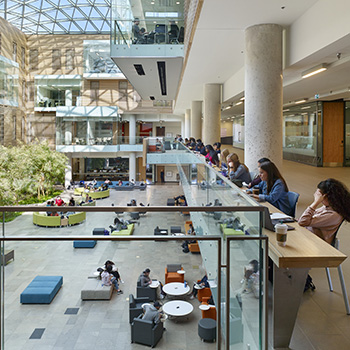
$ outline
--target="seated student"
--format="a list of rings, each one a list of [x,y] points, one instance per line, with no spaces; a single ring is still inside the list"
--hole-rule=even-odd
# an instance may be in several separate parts
[[[111,274],[116,278],[117,282],[124,283],[124,281],[122,280],[117,267],[116,267],[114,262],[109,260],[107,260],[104,265],[105,269],[107,269],[107,266],[111,265],[112,266],[112,270]]]
[[[54,202],[52,201],[47,201],[46,207],[54,206]],[[47,216],[53,216],[53,213],[49,211],[46,212]]]
[[[198,242],[197,241],[192,239],[193,240],[187,240],[182,243],[183,252],[186,253],[190,252],[189,251],[189,249],[188,245],[194,243]],[[196,234],[195,232],[192,224],[189,224],[189,230],[187,231],[187,235],[191,235],[195,236]]]
[[[162,318],[163,313],[159,311],[161,304],[157,301],[156,300],[153,304],[153,305],[145,303],[143,307],[144,313],[142,317],[143,320],[154,321],[152,322],[156,323],[160,322],[161,316]]]
[[[208,145],[205,146],[206,156],[205,154],[206,161],[210,162],[215,165],[217,166],[221,165],[219,163],[219,159],[217,153],[212,146],[208,144]]]
[[[253,198],[261,202],[267,201],[283,212],[287,215],[293,215],[292,210],[287,196],[288,190],[287,184],[274,163],[270,162],[264,162],[260,164],[259,170],[260,176],[262,181],[259,184],[259,194],[250,194]],[[246,193],[251,193],[252,189],[248,189]]]
[[[251,182],[249,171],[249,170],[245,164],[241,163],[240,162],[237,154],[236,153],[232,153],[227,156],[226,160],[229,168],[229,176],[231,180],[231,181],[236,180],[241,180],[242,182],[246,182],[247,184]]]
[[[122,180],[119,180],[118,182],[118,186],[123,186],[123,184]]]
[[[187,206],[187,202],[185,197],[184,195],[180,195],[176,197],[174,197],[175,202],[175,206]]]
[[[198,289],[194,287],[196,286],[196,285],[202,288],[209,288],[210,286],[208,280],[207,274],[205,274],[201,280],[197,283],[194,284],[192,291],[190,295],[190,299],[194,299],[197,295],[198,293]]]
[[[250,180],[253,180],[249,183],[248,188],[251,188],[257,185],[262,181],[259,173],[254,177],[255,178]],[[271,161],[267,158],[264,158],[264,157],[258,160],[258,169],[262,163],[265,162],[269,162]]]
[[[57,196],[56,200],[55,201],[55,205],[58,206],[64,206],[65,203],[64,202],[60,196]]]
[[[150,269],[148,268],[146,268],[139,277],[138,279],[138,283],[139,283],[141,287],[149,287],[152,282],[152,280],[150,277]],[[157,289],[157,298],[162,299],[164,298],[165,294],[163,291],[162,286],[162,284],[159,280],[159,285]]]
[[[113,284],[118,294],[123,294],[122,290],[119,289],[118,282],[114,276],[112,274],[112,265],[108,265],[105,270],[101,273],[102,286],[110,286]]]
[[[218,153],[216,154],[220,154],[221,152],[221,143],[219,142],[215,142],[213,145],[214,150]]]
[[[130,185],[135,185],[135,180],[133,179],[130,180]]]
[[[334,236],[343,220],[350,222],[350,195],[349,191],[344,184],[337,180],[331,178],[319,183],[314,194],[314,200],[304,212],[298,221],[299,225],[305,227],[318,236],[330,244],[333,242]],[[324,204],[319,208],[317,207],[321,204]]]
[[[221,167],[224,171],[225,170],[229,167],[228,166],[226,162],[227,157],[230,153],[228,149],[227,148],[223,149],[223,150],[220,155]]]

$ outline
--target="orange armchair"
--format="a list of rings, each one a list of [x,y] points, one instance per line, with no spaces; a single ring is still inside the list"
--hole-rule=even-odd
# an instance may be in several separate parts
[[[183,270],[183,266],[182,268],[181,264],[168,264],[166,268],[165,269],[165,283],[180,282],[184,283],[184,274],[180,274],[176,272],[179,270]]]
[[[210,298],[212,294],[211,293],[211,289],[209,288],[201,288],[203,289],[199,289],[198,292],[197,297],[200,302],[204,301],[203,300],[203,298]],[[200,283],[200,280],[198,280],[197,283]]]
[[[198,242],[194,243],[192,243],[188,244],[189,251],[192,253],[200,253],[200,250]]]
[[[207,310],[201,310],[202,314],[202,318],[211,318],[215,320],[217,319],[217,314],[215,305],[209,305],[208,302],[210,298],[206,297],[203,297],[201,306],[202,305],[208,305],[209,307],[209,309]]]

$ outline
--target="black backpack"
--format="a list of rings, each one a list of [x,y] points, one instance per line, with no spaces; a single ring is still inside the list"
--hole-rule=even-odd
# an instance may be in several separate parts
[[[308,291],[306,290],[310,290],[314,291],[316,288],[312,280],[312,277],[309,275],[308,274],[306,281],[304,289],[304,292]]]

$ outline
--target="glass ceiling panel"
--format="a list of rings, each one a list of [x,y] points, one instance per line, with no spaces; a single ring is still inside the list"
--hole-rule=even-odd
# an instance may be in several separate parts
[[[109,15],[110,11],[110,0],[35,0],[31,1],[25,0],[0,0],[0,16],[4,18],[22,31],[27,34],[60,34],[64,33],[81,34],[110,34],[110,20]]]

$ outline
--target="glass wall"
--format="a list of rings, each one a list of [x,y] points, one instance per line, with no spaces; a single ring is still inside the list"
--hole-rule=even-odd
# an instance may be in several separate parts
[[[47,107],[70,106],[80,106],[81,90],[82,81],[80,76],[73,78],[71,75],[69,78],[59,77],[54,77],[46,78],[41,76],[39,77],[35,77],[35,107]]]
[[[0,104],[9,106],[18,107],[18,79],[19,67],[17,63],[6,58],[0,55]]]
[[[318,146],[318,141],[323,141],[318,139],[318,131],[321,130],[321,114],[322,106],[320,102],[314,102],[309,104],[297,105],[283,109],[283,151],[284,159],[292,160],[317,166],[322,164],[321,159],[322,159],[321,150]]]
[[[132,0],[112,0],[112,40],[113,44],[170,44],[183,44],[184,40],[184,1],[158,1],[142,0],[137,4]]]
[[[110,57],[110,42],[107,40],[84,40],[83,45],[84,49],[84,73],[92,73],[99,74],[99,73],[116,74],[121,73],[121,71]]]
[[[116,145],[118,141],[118,129],[119,117],[56,117],[56,145]]]

